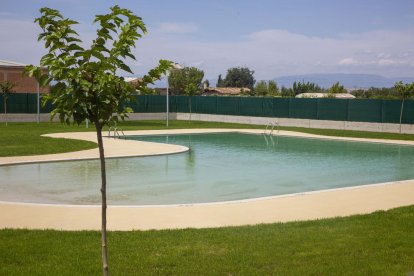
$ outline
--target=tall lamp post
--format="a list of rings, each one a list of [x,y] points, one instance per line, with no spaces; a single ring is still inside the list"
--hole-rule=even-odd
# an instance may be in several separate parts
[[[169,76],[171,72],[171,70],[179,70],[183,68],[180,64],[176,63],[173,63],[172,65],[172,69],[170,69],[167,73],[167,83],[166,100],[166,127],[169,127]]]

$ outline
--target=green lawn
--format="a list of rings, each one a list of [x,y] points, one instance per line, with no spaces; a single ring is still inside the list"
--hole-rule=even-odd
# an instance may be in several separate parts
[[[108,236],[110,271],[115,275],[405,275],[414,270],[414,206],[373,213],[373,214],[315,221],[197,230],[193,229],[179,230],[110,232]],[[97,275],[101,274],[100,232],[85,231],[81,232],[10,230],[0,230],[0,275]]]
[[[195,230],[191,229],[182,230],[148,231],[110,232],[108,237],[110,270],[114,275],[307,275],[405,275],[414,270],[414,206],[366,215],[306,222]],[[79,232],[16,230],[0,230],[0,275],[101,275],[100,232],[86,231]],[[12,123],[7,127],[0,124],[0,156],[39,154],[77,150],[95,147],[94,143],[70,140],[44,138],[39,136],[44,133],[75,131],[88,131],[83,127],[69,127],[58,124],[44,123],[39,125],[31,123]],[[406,135],[363,132],[296,128],[281,128],[291,130],[326,135],[357,137],[414,140],[414,135]],[[171,121],[171,128],[265,128],[260,126],[199,122]],[[141,129],[165,129],[165,121],[133,121],[121,123],[123,130]]]

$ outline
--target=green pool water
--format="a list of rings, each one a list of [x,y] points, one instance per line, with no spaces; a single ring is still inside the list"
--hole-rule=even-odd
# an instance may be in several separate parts
[[[190,148],[189,152],[177,154],[152,157],[113,159],[107,160],[108,182],[108,203],[115,205],[152,205],[197,203],[229,201],[328,189],[409,179],[414,179],[414,147],[394,145],[286,137],[272,137],[260,135],[233,133],[128,137],[128,139],[183,145]],[[0,200],[45,203],[76,204],[100,204],[100,173],[98,161],[75,161],[0,167]]]

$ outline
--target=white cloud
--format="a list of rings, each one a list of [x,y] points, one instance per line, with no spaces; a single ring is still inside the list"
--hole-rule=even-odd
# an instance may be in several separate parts
[[[197,32],[199,28],[194,24],[192,23],[171,23],[164,22],[166,23],[160,23],[156,31],[161,33],[174,34],[186,34],[193,33]]]
[[[394,65],[399,63],[394,60],[386,58],[387,59],[382,59],[378,60],[378,64],[381,65]]]
[[[353,58],[343,58],[345,59],[341,59],[338,64],[341,65],[355,65],[360,64],[360,62]]]
[[[384,59],[388,59],[392,56],[388,53],[378,53],[377,56],[377,58]]]

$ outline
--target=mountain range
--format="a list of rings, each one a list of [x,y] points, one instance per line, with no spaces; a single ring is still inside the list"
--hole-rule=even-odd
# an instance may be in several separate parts
[[[379,75],[369,74],[349,74],[333,73],[331,74],[314,74],[298,75],[282,76],[274,78],[279,87],[283,86],[288,87],[292,87],[294,81],[299,82],[303,81],[306,82],[312,82],[317,84],[323,88],[327,88],[331,87],[334,83],[338,82],[346,88],[360,88],[379,87],[377,88],[386,87],[392,87],[396,82],[401,81],[405,83],[409,83],[414,82],[414,77],[410,77],[390,78]]]

